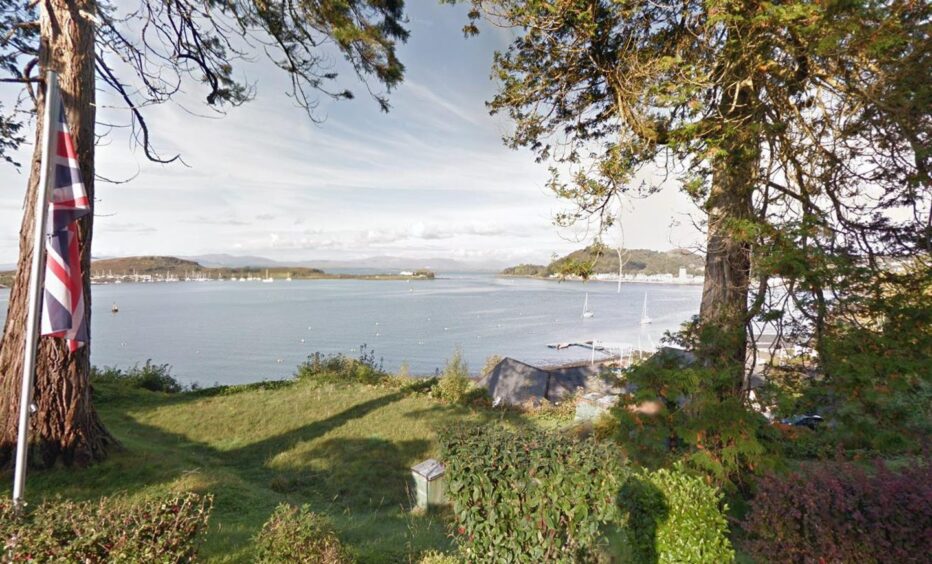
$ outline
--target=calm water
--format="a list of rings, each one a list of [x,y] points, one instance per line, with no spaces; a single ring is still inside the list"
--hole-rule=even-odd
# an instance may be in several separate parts
[[[170,283],[93,286],[93,364],[126,367],[150,358],[155,362],[172,364],[172,375],[185,382],[230,384],[288,377],[311,352],[358,354],[358,346],[367,343],[391,370],[408,360],[413,374],[427,374],[442,366],[456,346],[460,346],[473,371],[478,371],[489,355],[511,356],[532,363],[550,363],[589,358],[589,352],[580,348],[558,351],[546,348],[549,343],[597,339],[647,348],[659,342],[665,330],[673,329],[698,311],[701,287],[625,284],[619,294],[611,283],[561,283],[524,279],[504,279],[483,275],[463,275],[428,281],[313,281]],[[642,327],[639,323],[645,293],[652,325]],[[595,317],[583,320],[581,314],[586,291]],[[9,290],[0,290],[0,319],[6,315]],[[110,314],[111,303],[119,304],[119,314]]]

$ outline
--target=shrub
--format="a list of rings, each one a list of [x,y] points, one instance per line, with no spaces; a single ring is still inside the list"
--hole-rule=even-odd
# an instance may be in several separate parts
[[[609,444],[573,440],[563,436],[537,431],[512,432],[495,426],[461,426],[441,432],[441,457],[446,465],[446,493],[453,506],[455,516],[454,535],[466,560],[490,562],[538,561],[555,562],[578,562],[592,559],[600,542],[600,527],[617,517],[616,499],[622,476],[619,453]]]
[[[770,475],[761,479],[749,513],[742,525],[748,536],[747,548],[752,555],[766,561],[777,553],[787,562],[927,562],[932,550],[932,466],[926,461],[911,463],[898,471],[891,470],[879,460],[871,471],[850,462],[809,463],[801,471],[782,476]]]
[[[348,382],[372,385],[381,383],[389,379],[391,375],[384,371],[381,360],[376,360],[375,353],[364,344],[360,348],[360,354],[358,358],[351,358],[341,353],[328,355],[317,352],[308,356],[307,360],[299,365],[295,377],[299,380],[310,380],[326,383],[344,383]]]
[[[776,433],[763,416],[749,409],[741,396],[734,393],[735,376],[732,368],[712,364],[684,363],[682,358],[672,354],[660,354],[628,371],[629,382],[638,390],[633,394],[623,395],[619,404],[611,413],[617,421],[616,439],[634,461],[648,468],[668,467],[678,461],[707,476],[717,485],[730,488],[747,486],[751,473],[776,463]],[[650,403],[657,409],[637,409]]]
[[[323,564],[339,564],[353,562],[351,558],[334,531],[328,519],[324,516],[315,513],[306,505],[299,508],[282,502],[278,505],[255,539],[257,562],[266,563],[293,562]]]
[[[701,478],[684,473],[681,468],[657,470],[653,472],[643,471],[629,478],[619,495],[619,502],[626,519],[626,531],[636,562],[685,563],[710,563],[729,562],[734,559],[734,552],[727,536],[726,506],[722,504],[722,493],[712,486],[706,484]]]
[[[0,538],[5,548],[4,561],[109,562],[177,562],[194,560],[206,526],[212,504],[212,497],[188,493],[167,496],[129,505],[105,498],[97,502],[45,501],[17,516],[10,499],[0,500]]]
[[[125,371],[115,367],[106,367],[102,369],[93,368],[91,374],[91,382],[110,382],[128,385],[131,387],[166,393],[177,393],[184,390],[184,386],[170,375],[171,368],[170,364],[155,364],[149,358],[142,367],[137,364]]]
[[[461,560],[455,556],[437,551],[429,551],[421,555],[421,559],[419,560],[419,564],[460,564]]]
[[[502,357],[498,355],[492,355],[487,357],[479,376],[485,376],[491,372],[502,360]]]
[[[461,350],[457,349],[452,356],[447,362],[446,366],[436,386],[436,392],[440,399],[447,402],[455,404],[465,404],[469,398],[469,394],[472,383],[469,378],[468,366],[462,356]]]

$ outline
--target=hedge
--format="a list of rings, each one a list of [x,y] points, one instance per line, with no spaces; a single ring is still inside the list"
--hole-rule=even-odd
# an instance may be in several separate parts
[[[932,549],[932,466],[926,461],[913,461],[895,472],[878,460],[872,469],[852,463],[833,462],[808,464],[800,471],[783,476],[770,475],[761,479],[743,526],[748,537],[747,550],[762,561],[778,553],[785,562],[889,562],[893,563],[928,562]]]
[[[614,447],[589,440],[580,441],[558,435],[535,431],[513,432],[493,426],[468,426],[448,429],[441,433],[441,456],[446,466],[446,493],[453,506],[455,517],[454,534],[465,559],[469,561],[498,562],[536,561],[549,562],[579,562],[593,559],[601,543],[601,526],[617,519],[616,497],[623,479],[620,457]]]
[[[4,561],[75,562],[158,562],[171,563],[194,561],[203,537],[212,505],[212,497],[188,493],[155,498],[133,504],[106,498],[96,502],[79,502],[59,500],[46,501],[17,514],[10,499],[0,500],[0,539],[4,546]]]
[[[623,487],[619,500],[625,519],[625,529],[635,560],[639,562],[714,564],[733,561],[734,552],[727,535],[726,505],[722,503],[722,493],[697,476],[687,474],[679,468],[640,472],[632,476]]]

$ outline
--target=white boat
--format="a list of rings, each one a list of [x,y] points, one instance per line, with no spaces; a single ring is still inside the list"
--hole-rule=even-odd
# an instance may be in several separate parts
[[[262,280],[263,283],[270,283],[274,282],[274,279],[269,276],[269,272],[267,268],[266,273],[266,277],[263,279]]]
[[[593,317],[594,313],[589,309],[588,298],[588,293],[586,293],[584,304],[584,306],[582,316],[584,318],[589,318]]]
[[[640,324],[643,325],[652,324],[652,319],[648,316],[647,307],[647,296],[645,292],[643,305],[642,314],[640,321]]]

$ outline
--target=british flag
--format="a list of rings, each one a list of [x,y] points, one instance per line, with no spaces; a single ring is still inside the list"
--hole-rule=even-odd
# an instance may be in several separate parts
[[[51,158],[49,173],[50,191],[47,226],[45,286],[42,313],[42,335],[66,338],[72,353],[88,341],[89,336],[85,314],[85,307],[78,235],[78,220],[91,213],[90,203],[83,184],[74,144],[65,119],[64,105],[60,103],[58,107],[58,119],[52,120],[55,151]]]

